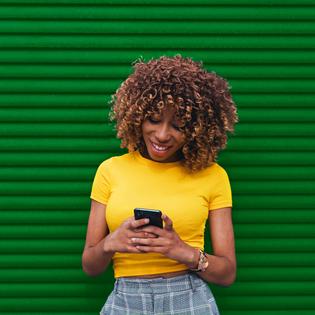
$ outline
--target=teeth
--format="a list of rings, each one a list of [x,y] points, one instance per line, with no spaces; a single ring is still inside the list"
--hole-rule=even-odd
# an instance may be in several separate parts
[[[167,147],[162,147],[157,145],[153,143],[152,142],[153,147],[157,150],[159,151],[163,151],[167,150]]]

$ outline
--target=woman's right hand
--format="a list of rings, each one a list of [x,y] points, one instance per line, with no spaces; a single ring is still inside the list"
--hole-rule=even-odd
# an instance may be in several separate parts
[[[126,220],[113,232],[107,235],[104,241],[103,249],[105,253],[113,253],[117,252],[126,253],[141,253],[141,251],[135,247],[138,245],[132,242],[132,238],[156,238],[156,235],[148,232],[139,231],[138,228],[149,223],[149,219],[145,218],[143,219],[135,220],[134,217],[131,217]]]

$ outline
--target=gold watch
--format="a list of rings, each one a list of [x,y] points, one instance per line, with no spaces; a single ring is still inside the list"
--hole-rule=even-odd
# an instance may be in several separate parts
[[[207,254],[203,251],[200,248],[199,251],[200,254],[199,257],[198,265],[196,269],[190,269],[191,271],[200,272],[200,271],[203,272],[207,269],[209,263],[207,258]]]

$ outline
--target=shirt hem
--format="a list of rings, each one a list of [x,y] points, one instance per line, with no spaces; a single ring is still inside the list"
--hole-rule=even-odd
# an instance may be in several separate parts
[[[232,207],[232,203],[230,202],[228,203],[219,203],[212,206],[211,207],[210,209],[209,207],[209,211],[216,210],[222,208]]]
[[[183,268],[174,268],[166,270],[159,270],[152,272],[147,273],[139,272],[135,272],[131,274],[123,274],[123,273],[115,275],[114,277],[116,278],[127,277],[147,276],[161,274],[166,273],[164,274],[168,273],[180,271],[189,270],[189,268],[185,267],[181,267]]]
[[[96,201],[105,205],[107,205],[108,200],[105,201],[97,197],[91,195],[90,198],[91,199],[95,200]]]

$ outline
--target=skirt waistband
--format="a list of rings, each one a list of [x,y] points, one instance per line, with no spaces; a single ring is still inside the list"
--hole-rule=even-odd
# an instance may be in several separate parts
[[[170,278],[165,278],[161,277],[149,279],[135,278],[129,278],[124,277],[116,279],[114,287],[114,291],[118,292],[122,292],[132,294],[139,294],[143,293],[154,294],[158,294],[176,292],[192,289],[194,292],[196,288],[206,285],[205,281],[200,278],[194,273],[190,273],[188,274],[182,275]]]

